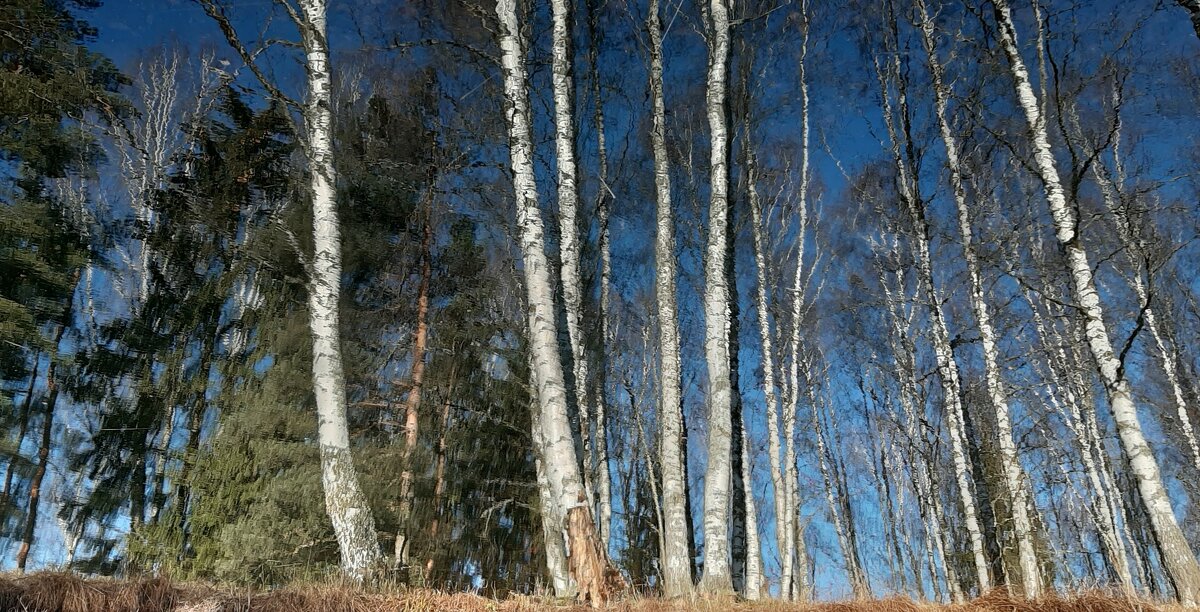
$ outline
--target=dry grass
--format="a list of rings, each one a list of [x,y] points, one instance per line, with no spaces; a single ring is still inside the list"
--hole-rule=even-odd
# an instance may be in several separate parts
[[[26,576],[0,576],[0,612],[399,612],[530,612],[580,610],[590,609],[542,597],[514,596],[499,601],[467,593],[441,593],[433,591],[396,588],[377,593],[364,592],[343,584],[314,584],[291,587],[269,592],[238,591],[194,584],[175,585],[162,578],[120,581],[101,579],[87,580],[65,573],[42,573]],[[1134,602],[1100,593],[1088,593],[1067,597],[1047,597],[1034,602],[1015,600],[996,590],[965,605],[951,606],[917,603],[901,597],[875,601],[799,605],[776,602],[742,602],[730,600],[666,600],[646,598],[617,599],[604,609],[628,612],[717,611],[764,612],[1183,612],[1180,606]]]

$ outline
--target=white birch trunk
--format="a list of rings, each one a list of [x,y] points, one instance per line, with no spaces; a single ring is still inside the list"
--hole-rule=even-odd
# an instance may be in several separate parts
[[[1069,427],[1079,442],[1086,474],[1096,500],[1088,506],[1102,542],[1106,559],[1120,582],[1124,592],[1130,595],[1136,595],[1124,542],[1117,532],[1114,509],[1109,486],[1102,477],[1096,457],[1104,451],[1099,446],[1099,440],[1093,435],[1093,428],[1085,419],[1095,422],[1095,415],[1090,406],[1082,405],[1074,392],[1072,381],[1060,376],[1053,365],[1056,360],[1063,367],[1067,367],[1070,362],[1060,343],[1052,347],[1046,322],[1034,297],[1027,290],[1024,294],[1032,312],[1036,331],[1047,356],[1047,375],[1054,379],[1063,396],[1061,402],[1056,393],[1049,393],[1048,401],[1052,409],[1065,416]]]
[[[335,186],[336,182],[332,146],[331,80],[326,32],[326,0],[302,0],[308,93],[304,114],[309,157],[313,213],[313,254],[308,291],[313,358],[313,377],[318,417],[318,437],[321,453],[322,477],[327,512],[332,522],[341,553],[343,571],[353,579],[360,582],[383,563],[372,513],[360,486],[350,451],[339,327],[339,303],[341,276],[341,246]]]
[[[544,251],[544,232],[533,169],[533,154],[523,37],[518,20],[516,0],[498,0],[496,6],[504,83],[506,121],[509,129],[510,152],[527,302],[529,348],[531,352],[532,376],[537,400],[542,437],[542,457],[552,498],[565,517],[569,510],[582,504],[589,522],[591,513],[586,500],[569,418],[563,370],[558,349],[552,284],[548,261]],[[560,521],[556,528],[564,528]]]
[[[600,325],[601,337],[599,366],[601,370],[594,376],[596,380],[595,437],[596,441],[595,448],[597,468],[597,494],[600,519],[598,529],[606,551],[609,545],[612,525],[612,490],[607,432],[605,383],[607,379],[608,350],[612,340],[609,319],[611,296],[611,279],[610,200],[611,192],[608,185],[608,161],[605,135],[603,98],[601,94],[597,34],[595,26],[596,17],[593,13],[589,18],[589,27],[592,35],[590,54],[595,125],[597,144],[599,186],[598,191],[597,215],[600,227],[599,244],[601,263],[600,292]]]
[[[744,589],[743,596],[748,600],[755,601],[761,598],[764,584],[763,577],[762,560],[757,508],[753,486],[753,471],[751,465],[749,448],[750,438],[747,425],[743,414],[741,455],[742,459],[742,479],[746,518],[746,555]]]
[[[980,334],[984,359],[986,391],[996,417],[998,443],[1006,492],[1009,497],[1013,523],[1013,536],[1017,544],[1022,589],[1025,597],[1036,598],[1041,592],[1042,580],[1034,543],[1032,522],[1027,511],[1030,499],[1023,485],[1023,473],[1016,449],[1008,404],[1000,371],[995,332],[986,300],[978,260],[973,243],[972,221],[958,154],[958,144],[947,115],[949,88],[944,81],[944,71],[937,54],[934,21],[929,17],[924,0],[914,0],[921,19],[920,28],[935,96],[936,115],[946,153],[950,184],[958,212],[959,230],[969,278],[969,297]]]
[[[731,295],[727,280],[728,182],[728,130],[726,125],[728,66],[730,42],[729,8],[726,0],[709,0],[708,63],[706,109],[710,133],[710,204],[706,252],[704,309],[705,317],[705,356],[707,367],[708,437],[704,500],[704,561],[700,589],[712,593],[732,591],[729,534],[732,436],[729,337]]]
[[[957,604],[965,601],[957,575],[947,556],[944,530],[945,518],[940,498],[931,481],[930,474],[931,466],[921,462],[919,454],[914,452],[914,459],[911,464],[918,501],[922,507],[923,528],[930,575],[935,591],[937,590],[937,559],[941,560],[948,591],[952,601]],[[906,434],[912,444],[923,438],[918,429],[918,418],[916,410],[918,381],[915,369],[915,348],[910,336],[910,319],[905,313],[899,297],[894,294],[885,275],[880,274],[880,282],[883,287],[892,325],[892,348],[900,370],[900,397]],[[896,273],[898,290],[904,295],[903,272],[898,269]]]
[[[783,413],[784,459],[783,492],[784,542],[788,543],[781,553],[781,596],[788,600],[807,600],[807,570],[801,571],[800,564],[807,565],[807,553],[803,545],[803,537],[798,531],[798,479],[795,442],[799,396],[800,333],[804,303],[804,256],[806,248],[810,154],[809,149],[810,132],[809,103],[806,69],[809,30],[808,25],[808,4],[806,0],[801,5],[802,22],[800,56],[798,62],[798,82],[801,104],[801,158],[796,258],[792,281],[790,312],[791,326],[788,350],[789,370],[784,383]]]
[[[572,359],[574,383],[574,399],[579,416],[580,439],[583,445],[584,484],[590,499],[592,488],[590,468],[593,442],[590,431],[591,413],[588,403],[588,364],[584,354],[583,332],[580,323],[582,308],[582,286],[580,274],[581,250],[578,217],[578,189],[575,141],[573,59],[571,35],[572,23],[571,7],[567,0],[552,0],[552,73],[560,237],[561,279],[566,323]]]
[[[933,345],[943,396],[943,403],[951,444],[951,452],[966,526],[971,544],[972,556],[980,592],[985,592],[991,588],[991,581],[984,549],[983,533],[980,526],[966,448],[963,407],[961,401],[959,372],[950,347],[949,334],[934,284],[928,234],[929,228],[915,190],[915,180],[901,152],[901,135],[897,130],[885,76],[881,67],[876,65],[883,97],[885,123],[892,143],[892,153],[897,172],[897,184],[902,202],[913,226],[912,245],[919,289],[929,313],[932,327],[931,341]],[[903,86],[898,93],[901,115],[905,114],[907,103]]]
[[[661,355],[659,412],[660,437],[659,456],[662,484],[662,509],[664,525],[662,558],[663,570],[663,592],[666,597],[678,597],[689,593],[694,589],[688,541],[687,486],[685,475],[682,441],[685,434],[683,430],[681,372],[676,290],[677,268],[675,257],[675,235],[671,192],[670,169],[665,136],[666,128],[663,77],[662,29],[659,13],[658,0],[650,0],[647,27],[650,39],[650,86],[653,108],[651,138],[654,160],[656,195],[655,283],[659,339]]]
[[[1116,177],[1098,158],[1091,166],[1092,172],[1100,188],[1103,200],[1116,225],[1118,237],[1132,268],[1126,276],[1138,299],[1146,329],[1150,334],[1159,352],[1161,365],[1170,387],[1181,431],[1188,446],[1193,465],[1200,474],[1200,448],[1190,416],[1183,386],[1178,373],[1175,348],[1168,344],[1161,331],[1155,311],[1150,304],[1149,288],[1142,274],[1141,259],[1145,246],[1143,240],[1134,236],[1129,211],[1123,200],[1122,168],[1120,159],[1121,119],[1118,109],[1114,118],[1114,126],[1111,136]],[[1072,110],[1070,120],[1078,140],[1084,141],[1083,132],[1076,115]],[[1119,90],[1113,96],[1114,108],[1119,109],[1122,103]],[[1084,142],[1084,146],[1091,150],[1091,144]]]
[[[1200,567],[1175,517],[1155,458],[1142,430],[1133,401],[1131,388],[1122,364],[1113,349],[1103,317],[1103,311],[1086,251],[1078,232],[1078,221],[1073,210],[1068,204],[1053,156],[1042,114],[1017,45],[1016,32],[1007,0],[994,0],[994,6],[1000,44],[1008,58],[1019,104],[1024,111],[1033,151],[1034,162],[1043,185],[1054,223],[1055,235],[1066,253],[1075,301],[1083,314],[1088,344],[1102,377],[1119,436],[1138,484],[1138,489],[1163,553],[1163,561],[1181,603],[1194,606],[1200,597]]]
[[[569,576],[566,551],[562,533],[563,514],[554,497],[550,485],[546,467],[542,455],[542,450],[545,446],[540,423],[540,407],[535,398],[531,411],[531,424],[534,449],[536,475],[541,506],[543,535],[547,568],[556,597],[562,598],[571,597],[575,592]],[[531,366],[533,361],[531,353]]]
[[[758,176],[756,160],[749,144],[749,126],[747,125],[745,141],[748,197],[751,217],[756,278],[756,289],[755,298],[761,344],[761,352],[768,438],[769,467],[772,484],[775,515],[777,551],[781,561],[781,599],[791,599],[792,565],[791,543],[787,536],[790,520],[787,505],[781,457],[779,421],[780,417],[780,407],[776,390],[775,360],[767,294],[767,266],[761,204],[756,184]]]

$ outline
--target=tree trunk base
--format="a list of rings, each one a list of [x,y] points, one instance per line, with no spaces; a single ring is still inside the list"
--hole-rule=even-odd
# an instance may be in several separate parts
[[[576,598],[578,602],[589,602],[592,607],[601,607],[610,599],[613,593],[618,592],[624,587],[624,581],[618,572],[610,566],[605,552],[602,548],[589,509],[586,505],[577,505],[568,511],[566,521],[568,544],[568,565],[570,574],[578,586]]]

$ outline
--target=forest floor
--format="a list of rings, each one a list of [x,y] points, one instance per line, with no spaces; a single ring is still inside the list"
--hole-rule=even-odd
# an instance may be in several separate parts
[[[379,612],[411,611],[418,612],[508,612],[583,611],[591,608],[545,598],[514,596],[503,599],[491,599],[468,593],[451,594],[419,589],[394,589],[386,593],[370,593],[342,585],[328,584],[303,585],[267,592],[258,592],[192,584],[175,584],[160,578],[138,580],[82,579],[70,574],[45,572],[24,576],[0,575],[0,612]],[[898,598],[875,601],[797,604],[769,601],[757,602],[697,600],[667,600],[638,597],[617,598],[603,609],[633,612],[697,611],[782,612],[1183,612],[1180,606],[1135,602],[1098,593],[1063,597],[1050,597],[1035,602],[1013,600],[1002,592],[996,591],[963,605],[926,604]]]

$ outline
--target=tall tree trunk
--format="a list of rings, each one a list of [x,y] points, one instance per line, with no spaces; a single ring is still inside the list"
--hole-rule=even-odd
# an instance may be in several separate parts
[[[328,44],[326,36],[326,0],[299,0],[303,15],[302,34],[307,60],[305,64],[308,90],[304,113],[313,208],[313,254],[308,285],[310,326],[312,338],[312,371],[318,415],[318,432],[325,503],[339,546],[343,571],[353,580],[360,582],[383,563],[373,515],[361,488],[350,450],[340,338],[339,302],[341,278],[341,243],[335,187],[336,183],[332,146],[332,107]]]
[[[579,435],[582,445],[583,482],[590,498],[593,492],[591,461],[594,442],[590,431],[591,411],[588,402],[588,365],[581,323],[583,292],[580,270],[581,248],[578,213],[579,205],[575,140],[573,60],[572,29],[572,4],[567,0],[551,0],[553,24],[552,31],[552,75],[557,173],[561,271],[560,275],[573,373],[574,402],[578,411]]]
[[[942,388],[944,410],[951,443],[951,451],[966,527],[971,544],[972,557],[981,594],[991,588],[991,580],[985,552],[983,531],[980,524],[969,464],[959,374],[950,345],[950,337],[934,284],[929,246],[929,227],[917,187],[916,177],[911,176],[913,166],[903,150],[910,156],[912,146],[908,131],[906,91],[902,79],[897,82],[901,129],[897,128],[884,69],[876,63],[884,104],[884,118],[892,145],[892,153],[897,175],[897,185],[902,203],[912,225],[912,248],[919,289],[924,305],[928,308],[932,329],[932,338],[938,373]],[[894,64],[890,69],[893,77],[899,79],[898,67]]]
[[[708,435],[706,472],[704,494],[704,563],[700,589],[710,593],[732,591],[729,536],[732,429],[731,417],[732,399],[729,337],[731,296],[727,278],[728,184],[727,78],[730,41],[728,0],[709,0],[708,21],[708,40],[709,48],[706,104],[711,143],[710,152],[711,185],[705,267],[705,359],[707,366]]]
[[[1103,317],[1103,310],[1087,254],[1079,234],[1078,220],[1073,209],[1068,205],[1049,142],[1046,127],[1017,44],[1016,32],[1007,0],[993,0],[1000,43],[1008,59],[1019,103],[1025,115],[1036,168],[1043,185],[1054,223],[1056,236],[1066,255],[1075,299],[1084,316],[1088,344],[1100,372],[1120,438],[1163,555],[1163,560],[1181,603],[1194,606],[1200,598],[1200,567],[1173,513],[1170,500],[1163,484],[1158,464],[1142,430],[1133,401],[1131,387],[1122,362],[1113,349]]]
[[[516,0],[498,0],[496,8],[500,29],[501,64],[504,76],[505,112],[509,130],[510,152],[527,302],[529,339],[543,450],[543,461],[552,499],[566,514],[577,508],[582,510],[581,524],[590,528],[578,536],[591,540],[595,535],[574,445],[562,365],[558,350],[556,325],[554,315],[554,298],[547,258],[544,249],[544,230],[539,208],[533,168],[533,156],[523,36],[519,26]],[[583,549],[596,550],[600,548],[598,540],[568,545],[569,550]],[[579,569],[589,576],[603,575],[605,569],[586,565]],[[593,604],[602,603],[593,598]],[[566,527],[560,523],[555,528]]]
[[[799,527],[798,478],[795,443],[800,392],[800,340],[803,316],[805,272],[804,263],[808,225],[808,195],[810,179],[810,134],[809,97],[806,68],[810,18],[808,1],[803,0],[800,7],[801,29],[800,55],[798,61],[798,83],[801,107],[801,150],[798,215],[797,242],[791,290],[790,319],[791,326],[787,355],[789,370],[783,382],[783,493],[784,539],[786,546],[781,552],[781,596],[789,600],[807,600],[809,593],[807,562],[807,552],[803,545],[804,539]]]
[[[750,458],[748,428],[744,419],[740,428],[743,439],[740,446],[741,450],[742,482],[745,507],[746,554],[744,575],[743,596],[748,600],[755,601],[763,596],[764,582],[760,538],[758,527],[757,503],[754,494],[752,464]]]
[[[414,333],[410,379],[411,387],[405,401],[405,446],[402,455],[403,468],[401,474],[399,490],[399,503],[393,565],[397,572],[409,566],[411,515],[413,505],[414,453],[418,441],[419,411],[423,389],[428,329],[429,291],[432,272],[432,242],[433,238],[431,201],[427,201],[424,213],[420,271],[421,278],[418,289],[417,308],[417,324]],[[433,185],[426,197],[432,200]]]
[[[598,499],[599,517],[598,529],[604,546],[608,549],[612,526],[612,489],[607,431],[607,398],[608,354],[611,338],[609,319],[611,296],[611,269],[610,210],[611,192],[608,183],[608,162],[605,133],[605,120],[599,63],[600,35],[597,27],[598,7],[592,6],[593,0],[587,0],[584,4],[588,11],[587,20],[590,45],[589,54],[598,164],[597,214],[599,225],[599,245],[601,265],[599,319],[600,334],[595,385],[595,415],[596,495]]]
[[[1001,374],[995,332],[986,300],[980,267],[973,242],[972,217],[966,194],[958,152],[958,143],[948,117],[949,88],[944,81],[944,70],[937,55],[935,25],[928,13],[924,0],[914,0],[921,19],[920,28],[935,96],[936,115],[946,155],[950,184],[958,212],[959,232],[968,273],[970,303],[976,319],[983,351],[986,389],[996,420],[1001,468],[1012,519],[1013,536],[1017,544],[1022,591],[1027,598],[1036,598],[1041,592],[1042,580],[1034,544],[1032,521],[1027,512],[1029,497],[1023,486],[1023,471],[1018,457]]]
[[[767,293],[767,273],[766,248],[760,198],[757,188],[758,173],[757,162],[751,146],[750,115],[748,111],[744,118],[744,162],[746,173],[748,204],[751,214],[751,220],[756,279],[755,303],[761,346],[761,365],[763,372],[763,391],[765,397],[770,475],[772,484],[775,515],[776,548],[781,562],[781,584],[780,597],[786,600],[791,598],[792,564],[791,542],[787,538],[787,530],[790,523],[785,496],[786,492],[780,454],[780,433],[779,429],[780,407],[776,390],[776,369]]]
[[[726,278],[730,292],[729,309],[728,343],[730,359],[730,409],[731,439],[730,536],[731,580],[735,592],[744,593],[746,554],[746,525],[747,521],[744,478],[743,448],[746,436],[743,427],[743,406],[740,389],[739,375],[740,331],[740,306],[737,285],[735,234],[736,230],[736,206],[730,206],[727,218],[727,257]]]
[[[665,135],[666,129],[663,75],[662,29],[659,12],[658,0],[650,0],[647,26],[650,42],[650,59],[649,82],[653,105],[651,137],[656,191],[655,285],[659,341],[661,358],[659,412],[659,459],[661,472],[664,525],[662,558],[663,594],[667,597],[678,597],[690,593],[693,587],[692,560],[688,536],[691,519],[688,509],[686,462],[683,445],[686,433],[683,423],[680,351],[676,290],[677,282],[677,266],[675,258],[675,234],[671,191],[670,168]]]

